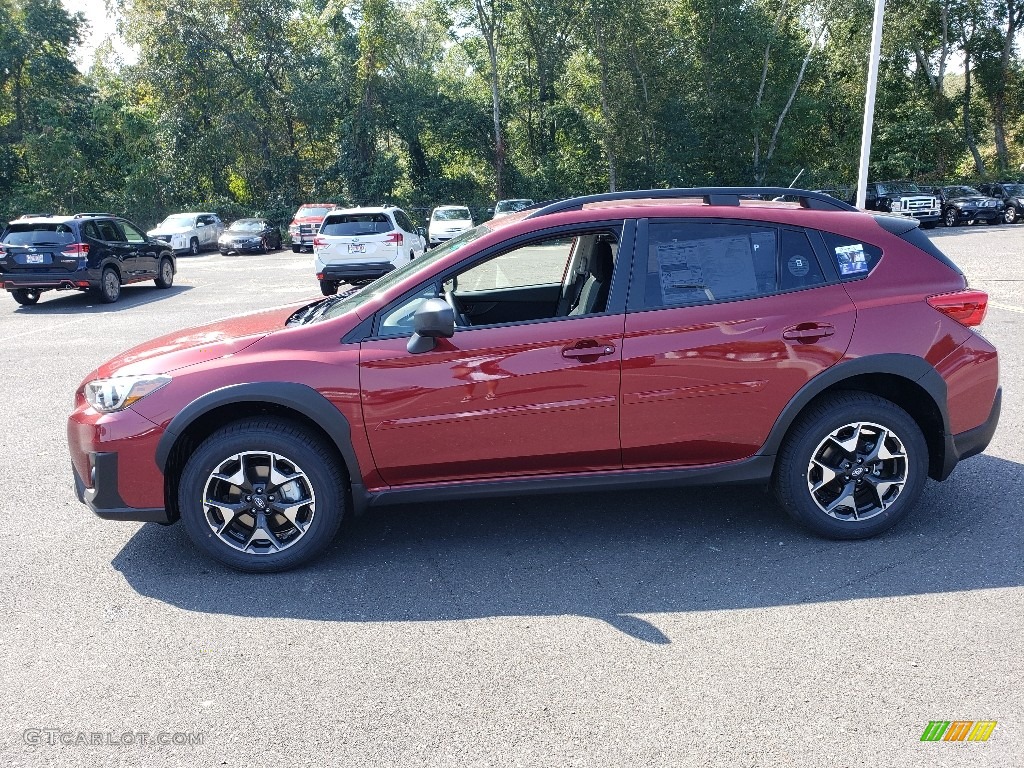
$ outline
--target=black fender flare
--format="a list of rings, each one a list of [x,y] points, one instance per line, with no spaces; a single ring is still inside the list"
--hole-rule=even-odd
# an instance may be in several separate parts
[[[160,439],[155,454],[155,461],[161,472],[165,473],[172,449],[179,438],[198,418],[215,409],[237,403],[269,403],[285,407],[302,415],[321,427],[337,448],[345,463],[352,489],[353,502],[358,512],[365,498],[358,461],[351,440],[351,428],[348,420],[324,395],[307,385],[293,382],[255,382],[227,386],[208,393],[191,402],[172,419]]]
[[[947,406],[947,388],[945,382],[932,365],[922,358],[914,355],[894,353],[887,353],[856,358],[838,363],[807,382],[793,397],[778,417],[758,455],[776,455],[786,434],[798,416],[811,401],[827,389],[855,376],[867,374],[891,374],[908,380],[924,389],[935,403],[942,419],[944,443],[949,441],[949,420]]]

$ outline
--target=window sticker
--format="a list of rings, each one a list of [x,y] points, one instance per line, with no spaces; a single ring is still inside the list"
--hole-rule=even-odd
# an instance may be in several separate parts
[[[790,274],[796,277],[804,277],[810,272],[810,262],[807,256],[795,255],[788,260],[787,264]]]
[[[834,247],[840,274],[843,276],[862,274],[869,272],[869,267],[864,250],[864,245],[860,243]]]
[[[705,300],[719,300],[757,294],[757,284],[750,238],[744,237],[711,238],[699,240],[663,242],[655,244],[653,256],[657,263],[660,280],[663,304],[673,304],[701,302]]]

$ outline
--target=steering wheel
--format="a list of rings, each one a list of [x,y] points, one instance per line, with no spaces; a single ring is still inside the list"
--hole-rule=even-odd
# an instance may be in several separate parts
[[[467,317],[463,312],[461,307],[454,293],[453,289],[445,289],[445,299],[449,305],[453,308],[457,327],[469,327],[470,323]]]

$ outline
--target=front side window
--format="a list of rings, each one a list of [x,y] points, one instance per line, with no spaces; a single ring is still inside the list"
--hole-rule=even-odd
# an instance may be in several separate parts
[[[97,222],[97,226],[102,240],[108,242],[124,242],[124,237],[118,227],[110,220]]]
[[[128,222],[120,221],[120,225],[125,235],[125,239],[130,243],[137,244],[146,243],[146,237],[141,232]]]

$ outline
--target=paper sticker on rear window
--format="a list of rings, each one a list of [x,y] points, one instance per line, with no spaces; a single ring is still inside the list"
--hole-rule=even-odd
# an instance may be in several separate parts
[[[840,275],[845,276],[863,274],[869,271],[869,265],[865,253],[863,244],[859,243],[853,244],[834,247],[835,252]]]

